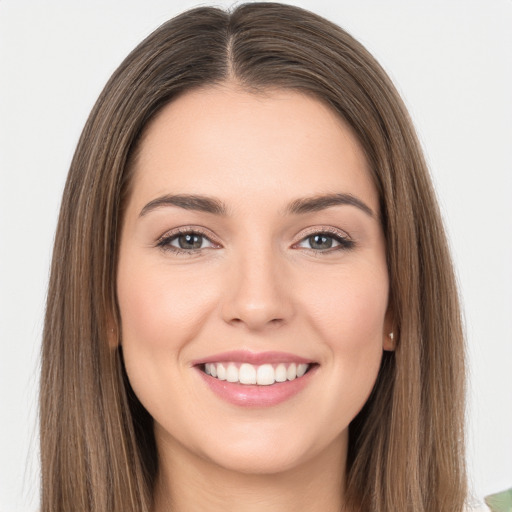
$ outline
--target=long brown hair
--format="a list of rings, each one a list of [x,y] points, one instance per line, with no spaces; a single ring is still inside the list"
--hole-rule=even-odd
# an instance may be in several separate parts
[[[142,132],[154,115],[182,91],[232,79],[250,91],[282,88],[302,91],[324,101],[350,125],[365,151],[381,201],[382,221],[386,239],[396,350],[385,354],[374,390],[363,409],[351,424],[347,465],[347,498],[356,510],[378,512],[456,512],[462,510],[466,490],[463,447],[464,393],[464,346],[456,286],[444,231],[424,158],[405,107],[387,75],[365,48],[337,25],[300,8],[274,3],[243,4],[229,13],[215,8],[197,8],[174,18],[155,31],[128,56],[108,82],[87,121],[72,162],[63,197],[54,250],[43,340],[40,406],[42,475],[42,512],[130,512],[149,512],[158,463],[151,418],[131,391],[123,366],[122,353],[108,339],[120,331],[116,301],[117,244],[123,205],[130,186],[131,160]]]

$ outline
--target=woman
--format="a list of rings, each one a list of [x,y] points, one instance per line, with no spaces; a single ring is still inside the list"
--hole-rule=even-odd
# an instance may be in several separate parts
[[[105,87],[84,129],[69,173],[56,237],[44,335],[41,401],[42,511],[238,510],[462,511],[466,491],[463,452],[464,356],[459,306],[447,245],[426,166],[406,110],[388,77],[364,48],[340,28],[311,13],[284,4],[245,4],[228,13],[207,7],[189,11],[161,26],[128,56]]]

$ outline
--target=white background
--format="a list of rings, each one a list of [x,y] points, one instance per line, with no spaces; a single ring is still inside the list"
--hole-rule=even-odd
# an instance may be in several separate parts
[[[512,0],[437,0],[433,1],[393,0],[305,0],[294,2],[340,24],[368,47],[390,74],[403,95],[416,124],[429,161],[453,249],[465,312],[470,361],[470,391],[468,413],[468,460],[475,497],[512,487]],[[85,119],[107,78],[124,57],[144,37],[165,20],[198,2],[186,1],[88,1],[0,0],[0,512],[36,511],[38,503],[37,371],[50,254],[61,192],[72,154]]]

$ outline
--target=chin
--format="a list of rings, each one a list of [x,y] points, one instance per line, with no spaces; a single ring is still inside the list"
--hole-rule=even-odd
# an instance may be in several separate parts
[[[298,432],[291,432],[283,426],[276,430],[265,433],[260,430],[259,434],[254,432],[249,435],[245,433],[238,436],[234,433],[221,439],[217,438],[217,442],[208,444],[200,449],[203,458],[226,470],[243,474],[264,475],[278,474],[299,469],[302,466],[310,467],[312,462],[318,457],[322,458],[328,452],[335,454],[338,450],[334,447],[344,447],[347,436],[341,435],[333,440],[314,436],[310,429],[304,426]]]
[[[299,453],[292,451],[286,451],[280,450],[276,445],[271,448],[255,452],[254,448],[245,450],[241,447],[230,448],[222,453],[211,453],[208,457],[211,462],[227,471],[248,475],[273,475],[287,472],[299,467],[310,459],[303,453]]]

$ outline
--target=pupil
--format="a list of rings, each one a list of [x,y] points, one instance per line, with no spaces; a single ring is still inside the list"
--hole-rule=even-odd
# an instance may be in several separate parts
[[[202,236],[195,234],[183,234],[185,235],[180,235],[178,240],[180,248],[185,249],[197,249],[201,248],[202,242]]]
[[[332,247],[332,238],[324,235],[315,235],[311,237],[310,238],[310,244],[312,248],[317,249],[328,249]]]

